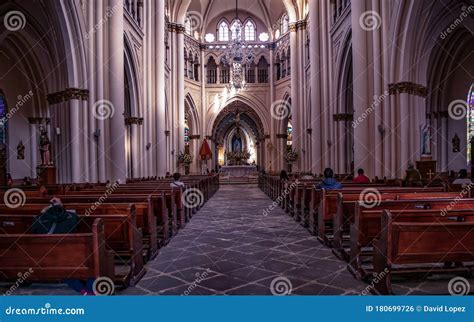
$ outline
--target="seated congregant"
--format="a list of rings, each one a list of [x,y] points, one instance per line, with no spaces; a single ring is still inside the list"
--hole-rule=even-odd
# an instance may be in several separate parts
[[[362,169],[358,169],[358,176],[355,178],[353,180],[354,183],[358,183],[363,184],[370,183],[370,179],[364,174],[364,170]]]
[[[185,184],[180,180],[181,178],[181,174],[179,173],[174,173],[173,176],[173,180],[174,180],[170,185],[170,187],[175,189],[177,188],[179,189],[184,188]]]
[[[472,183],[471,179],[468,178],[468,174],[466,169],[461,169],[459,172],[458,178],[457,179],[453,181],[453,184],[465,185],[470,184]]]
[[[36,234],[63,234],[76,233],[79,219],[75,211],[70,210],[66,210],[59,198],[52,198],[50,201],[50,205],[43,209],[39,215],[35,217],[31,229],[31,233]],[[95,295],[93,289],[94,279],[89,279],[85,281],[74,279],[67,279],[63,282],[77,292],[83,295]]]
[[[280,180],[285,181],[289,181],[290,177],[289,179],[288,173],[284,170],[283,169],[280,173]]]
[[[422,186],[422,179],[421,174],[418,169],[415,168],[414,165],[410,164],[408,167],[408,169],[406,171],[406,175],[405,179],[407,186]]]
[[[333,170],[330,168],[326,168],[324,171],[324,176],[325,178],[322,183],[321,183],[316,187],[319,189],[334,190],[338,189],[342,189],[342,184],[335,179]]]

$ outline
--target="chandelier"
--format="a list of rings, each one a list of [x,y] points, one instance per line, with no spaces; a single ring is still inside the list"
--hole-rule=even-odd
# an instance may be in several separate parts
[[[230,79],[227,87],[228,93],[236,93],[246,88],[245,73],[244,67],[249,67],[254,60],[255,57],[251,46],[245,41],[244,32],[244,28],[238,16],[238,0],[236,0],[236,17],[231,27],[231,40],[228,45],[227,45],[223,55],[223,62],[230,66]]]

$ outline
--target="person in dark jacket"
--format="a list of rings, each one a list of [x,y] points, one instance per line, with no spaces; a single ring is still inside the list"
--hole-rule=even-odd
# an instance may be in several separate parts
[[[342,189],[342,184],[337,181],[334,177],[334,173],[332,169],[327,167],[324,171],[324,176],[325,178],[322,183],[321,183],[315,188],[322,189],[331,190]]]
[[[287,172],[284,170],[283,169],[280,173],[280,180],[287,181],[291,180],[290,179]]]
[[[75,211],[67,211],[59,198],[54,198],[50,200],[50,205],[43,209],[40,214],[35,218],[31,228],[31,233],[36,234],[67,234],[76,232],[79,221],[79,219]],[[93,289],[94,279],[88,279],[87,281],[83,281],[75,279],[67,279],[62,281],[75,291],[84,295],[95,295]]]

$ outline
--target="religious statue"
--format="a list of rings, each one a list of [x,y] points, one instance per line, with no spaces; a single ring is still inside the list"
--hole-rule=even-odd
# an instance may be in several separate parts
[[[460,139],[457,134],[458,133],[456,133],[452,140],[453,152],[456,153],[460,152]]]
[[[22,142],[23,141],[20,141],[17,147],[17,159],[20,160],[24,160],[25,158],[24,151],[25,153],[25,147]]]
[[[422,141],[422,155],[431,155],[431,129],[429,125],[427,123],[426,125],[422,127],[421,135]]]
[[[39,145],[41,158],[41,165],[48,165],[51,163],[50,158],[50,145],[51,143],[49,138],[48,137],[47,131],[44,125],[40,125],[39,131],[40,131]]]

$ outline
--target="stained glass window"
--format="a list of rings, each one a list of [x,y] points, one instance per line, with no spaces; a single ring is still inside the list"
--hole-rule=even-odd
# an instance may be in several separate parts
[[[467,147],[468,145],[467,152],[467,158],[470,163],[471,161],[471,146],[470,141],[471,139],[474,135],[474,84],[472,84],[467,98],[468,115],[467,122],[468,122],[467,127],[467,143],[468,141]]]
[[[254,23],[250,20],[248,20],[245,26],[245,40],[248,41],[255,41],[256,39],[256,28]]]
[[[219,26],[218,33],[219,42],[220,41],[229,41],[229,27],[227,23],[228,22],[222,21]]]
[[[7,108],[6,101],[4,95],[0,91],[0,143],[1,145],[5,145],[7,140],[7,117],[6,117],[8,110],[7,112]]]

